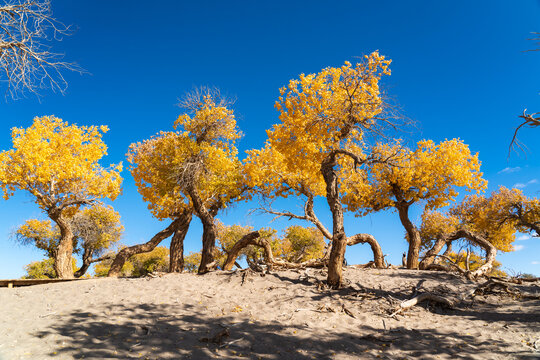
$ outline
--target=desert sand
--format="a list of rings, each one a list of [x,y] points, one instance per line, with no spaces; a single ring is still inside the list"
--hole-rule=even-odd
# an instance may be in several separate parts
[[[484,281],[474,282],[452,274],[398,269],[359,269],[348,267],[345,272],[346,283],[341,290],[326,289],[322,284],[326,274],[322,270],[272,271],[264,276],[253,272],[216,272],[200,276],[193,274],[168,274],[158,277],[131,279],[96,279],[14,288],[0,288],[1,323],[0,332],[0,359],[245,359],[538,359],[540,355],[535,346],[540,347],[540,300],[515,298],[505,292],[471,297],[466,295]],[[425,302],[392,316],[402,301],[427,291],[453,299],[455,305],[451,308]],[[523,293],[534,294],[540,292],[540,284],[514,285]]]

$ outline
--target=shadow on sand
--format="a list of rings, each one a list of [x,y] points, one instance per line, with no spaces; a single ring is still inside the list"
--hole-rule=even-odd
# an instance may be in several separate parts
[[[360,324],[356,333],[344,332],[334,328],[320,329],[313,333],[307,325],[286,325],[279,323],[264,323],[247,319],[240,322],[228,316],[213,317],[196,311],[189,305],[179,303],[172,305],[142,304],[138,305],[105,305],[88,312],[73,312],[63,316],[49,329],[33,334],[50,344],[55,350],[49,356],[82,359],[237,359],[241,358],[256,359],[454,359],[471,359],[480,354],[492,354],[494,359],[532,359],[536,357],[524,348],[522,353],[506,353],[507,344],[482,341],[458,331],[433,331],[409,329],[397,327],[385,332]],[[229,334],[215,343],[207,341],[227,328]],[[538,317],[532,316],[537,322]]]

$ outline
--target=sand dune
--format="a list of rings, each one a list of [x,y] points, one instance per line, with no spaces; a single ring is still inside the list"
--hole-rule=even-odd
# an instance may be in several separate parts
[[[511,299],[509,295],[489,295],[459,301],[459,297],[480,284],[449,274],[417,271],[360,269],[346,268],[347,285],[341,290],[328,290],[320,285],[325,276],[320,270],[282,271],[269,274],[216,272],[202,276],[191,274],[169,274],[156,278],[130,279],[94,279],[0,290],[0,301],[2,308],[2,325],[0,329],[0,356],[2,360],[23,359],[243,359],[537,359],[540,354],[534,347],[536,340],[540,349],[540,300]],[[415,288],[419,292],[430,291],[455,300],[457,305],[450,309],[423,303],[393,317],[389,316],[403,300],[410,299]],[[539,285],[516,285],[522,292],[533,293],[540,291]]]

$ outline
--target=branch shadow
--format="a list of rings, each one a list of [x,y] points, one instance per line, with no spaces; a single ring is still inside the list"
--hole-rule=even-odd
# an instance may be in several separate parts
[[[277,322],[262,322],[223,316],[214,316],[198,311],[192,306],[180,303],[175,305],[143,304],[136,305],[114,304],[103,305],[87,311],[74,311],[63,316],[52,326],[31,335],[47,341],[54,348],[48,355],[52,357],[65,356],[77,359],[128,359],[132,358],[155,359],[235,359],[241,357],[252,359],[336,359],[417,358],[426,359],[445,358],[467,359],[486,354],[499,355],[503,358],[533,358],[526,348],[520,353],[507,353],[510,343],[482,341],[458,331],[438,330],[416,330],[399,327],[384,332],[358,321],[358,331],[354,333],[333,328],[329,325],[327,329],[311,328],[305,324],[289,324]],[[215,335],[221,333],[227,328],[228,334],[221,338]]]

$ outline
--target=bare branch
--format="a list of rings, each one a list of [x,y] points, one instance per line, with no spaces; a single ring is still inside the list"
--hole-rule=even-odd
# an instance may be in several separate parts
[[[69,36],[73,32],[71,27],[65,25],[52,17],[50,0],[9,0],[4,6],[0,6],[0,80],[8,85],[6,94],[14,98],[24,95],[27,91],[38,96],[40,90],[47,88],[64,93],[67,87],[67,83],[62,73],[63,69],[82,73],[86,72],[76,64],[63,61],[63,55],[50,51],[51,47],[47,43],[53,40],[61,40],[63,36]]]

